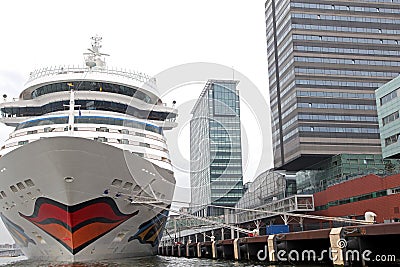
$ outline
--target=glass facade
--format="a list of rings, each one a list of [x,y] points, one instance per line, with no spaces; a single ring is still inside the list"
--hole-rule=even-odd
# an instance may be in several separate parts
[[[268,170],[262,173],[252,182],[248,184],[245,192],[243,196],[236,205],[237,208],[250,209],[259,207],[265,204],[270,203],[276,200],[282,199],[296,194],[296,180],[295,176],[287,176],[281,173],[272,171],[273,170]]]
[[[35,98],[47,94],[57,92],[66,91],[70,91],[70,85],[73,85],[75,90],[80,91],[96,91],[113,93],[120,94],[133,97],[143,101],[147,103],[151,103],[151,98],[143,92],[133,88],[121,85],[103,82],[93,81],[73,81],[66,83],[67,82],[54,83],[42,86],[34,90],[31,94],[32,98]]]
[[[320,162],[312,166],[307,170],[300,171],[296,173],[297,191],[298,194],[309,194],[322,191],[324,190],[329,186],[336,184],[372,173],[380,175],[389,175],[395,173],[400,172],[400,162],[396,160],[386,160],[382,158],[382,155],[376,154],[340,154]]]
[[[242,163],[241,142],[240,115],[239,93],[236,87],[238,82],[225,80],[221,81],[209,80],[192,111],[193,116],[190,122],[191,145],[190,149],[191,153],[191,192],[192,212],[199,215],[206,216],[216,216],[224,214],[223,209],[212,207],[207,207],[208,204],[233,207],[243,195]]]
[[[272,119],[274,158],[275,167],[292,171],[297,171],[315,164],[320,161],[341,153],[368,154],[381,154],[377,114],[374,90],[399,75],[400,57],[400,18],[400,2],[396,0],[378,1],[361,0],[328,3],[315,0],[268,0],[265,5],[269,85]],[[382,101],[389,101],[394,95],[389,95]]]

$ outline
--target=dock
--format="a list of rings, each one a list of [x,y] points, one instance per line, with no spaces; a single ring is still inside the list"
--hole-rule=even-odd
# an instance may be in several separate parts
[[[254,236],[241,236],[232,232],[232,238],[224,239],[224,229],[213,229],[206,232],[180,236],[179,240],[170,240],[164,239],[160,244],[158,250],[159,255],[181,257],[219,259],[242,261],[247,260],[278,264],[284,262],[344,266],[393,266],[400,266],[400,223],[389,223],[385,224],[377,224],[323,229],[317,230]]]

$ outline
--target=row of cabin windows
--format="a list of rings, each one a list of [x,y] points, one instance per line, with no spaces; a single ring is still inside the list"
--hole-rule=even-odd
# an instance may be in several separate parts
[[[50,93],[66,91],[70,91],[71,87],[71,83],[74,87],[73,88],[78,91],[96,91],[103,92],[120,94],[130,96],[138,99],[143,101],[147,103],[151,103],[151,98],[145,93],[134,88],[129,87],[121,85],[114,84],[102,82],[86,81],[72,81],[70,82],[64,82],[45,85],[34,90],[31,94],[32,98],[35,98]]]
[[[165,142],[165,140],[152,135],[143,134],[138,132],[130,131],[127,129],[117,130],[121,134],[138,136],[139,137],[147,138],[163,142]],[[44,131],[38,130],[33,130],[16,134],[14,135],[10,135],[10,138],[33,134],[44,133],[52,132],[57,129],[56,128],[51,127],[47,127],[42,130]],[[100,127],[95,129],[98,132],[110,132],[110,129],[106,127]],[[84,130],[84,128],[82,128],[74,127],[74,131]],[[68,131],[68,127],[63,127],[65,128],[58,128],[58,129],[62,129],[64,131]],[[26,141],[22,141],[20,142],[24,142]],[[23,144],[25,143],[20,143]]]
[[[156,120],[166,120],[170,113],[162,112],[141,110],[129,105],[108,101],[94,100],[75,100],[75,104],[80,106],[80,110],[95,110],[108,111],[120,113],[130,115],[138,118]],[[1,112],[3,117],[19,117],[40,116],[49,113],[65,110],[65,105],[69,105],[69,100],[64,100],[51,103],[38,107],[7,107],[1,108]]]
[[[160,134],[162,135],[162,128],[157,126],[141,122],[131,120],[116,118],[107,117],[85,116],[75,116],[75,123],[98,124],[102,124],[122,126],[130,128],[133,128],[145,130]],[[37,126],[43,125],[60,124],[68,124],[68,116],[62,117],[46,118],[34,120],[21,123],[16,127],[16,130]],[[105,127],[101,127],[98,129],[105,129]]]
[[[150,144],[141,142],[138,142],[138,145],[142,147],[151,148],[160,150],[164,151],[168,151],[167,150],[159,146],[155,145],[151,146]],[[108,138],[104,137],[95,137],[94,140],[100,142],[107,142],[109,141]],[[121,144],[129,144],[129,140],[124,138],[125,139],[117,139],[118,143]],[[24,145],[29,143],[29,140],[18,141],[17,145]],[[63,130],[68,131],[68,129],[67,127]]]

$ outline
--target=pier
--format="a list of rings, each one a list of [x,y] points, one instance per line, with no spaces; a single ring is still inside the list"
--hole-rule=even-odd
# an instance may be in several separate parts
[[[332,228],[316,230],[255,236],[246,236],[242,233],[230,231],[230,239],[225,239],[225,228],[213,229],[207,228],[204,232],[196,231],[189,234],[188,230],[182,232],[178,240],[168,239],[163,239],[160,244],[158,250],[159,255],[181,257],[220,259],[234,260],[238,261],[249,260],[270,263],[307,263],[340,266],[368,266],[372,265],[389,266],[400,266],[400,252],[397,248],[400,237],[400,223],[388,223],[386,224],[378,224]]]

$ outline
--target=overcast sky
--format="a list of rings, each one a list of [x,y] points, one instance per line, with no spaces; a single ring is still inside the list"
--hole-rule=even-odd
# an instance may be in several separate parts
[[[176,157],[175,169],[177,181],[176,199],[187,201],[191,200],[188,188],[190,184],[188,173],[184,171],[188,166],[189,148],[189,111],[203,88],[205,81],[197,77],[228,79],[233,77],[240,81],[242,116],[242,130],[244,155],[245,181],[253,180],[262,170],[272,166],[272,152],[270,143],[268,98],[267,59],[265,33],[264,0],[210,0],[196,1],[192,0],[92,1],[1,1],[0,6],[0,37],[0,95],[6,93],[10,98],[18,97],[30,72],[37,68],[64,64],[79,65],[84,63],[82,54],[90,45],[90,37],[97,34],[103,37],[103,47],[102,51],[111,55],[107,60],[108,65],[141,71],[161,78],[181,68],[198,71],[205,75],[196,77],[182,85],[161,90],[165,101],[169,103],[176,99],[180,113],[179,118],[180,127],[167,135],[171,150],[172,162]],[[0,125],[0,142],[4,141],[13,129]],[[12,242],[8,234],[0,226],[0,243]]]

